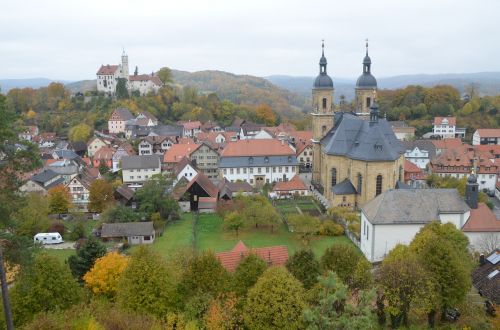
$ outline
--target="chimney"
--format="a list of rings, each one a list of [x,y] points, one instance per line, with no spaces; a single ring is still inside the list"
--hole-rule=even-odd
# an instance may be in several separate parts
[[[481,254],[479,258],[479,260],[480,266],[484,265],[486,263],[484,254]]]

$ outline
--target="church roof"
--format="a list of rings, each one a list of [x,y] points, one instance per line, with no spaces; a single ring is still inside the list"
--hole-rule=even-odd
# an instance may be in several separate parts
[[[321,141],[321,144],[324,152],[329,155],[339,155],[354,159],[368,161],[393,161],[399,158],[405,151],[400,142],[396,137],[389,124],[385,119],[378,119],[378,121],[373,123],[362,119],[350,113],[340,113],[336,118],[336,124],[326,135]]]
[[[356,88],[377,88],[377,82],[375,78],[371,73],[367,72],[365,73],[363,73],[357,80],[356,84]]]
[[[350,180],[346,178],[346,179],[332,187],[332,190],[334,194],[341,195],[352,195],[357,194],[357,192],[355,188],[352,184]]]

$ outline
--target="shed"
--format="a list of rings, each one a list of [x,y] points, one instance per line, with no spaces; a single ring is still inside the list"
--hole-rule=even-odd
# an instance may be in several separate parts
[[[125,223],[104,223],[102,227],[101,234],[101,238],[106,239],[121,239],[126,238],[128,243],[132,245],[139,244],[153,244],[155,237],[155,231],[153,226],[153,222],[129,222]]]

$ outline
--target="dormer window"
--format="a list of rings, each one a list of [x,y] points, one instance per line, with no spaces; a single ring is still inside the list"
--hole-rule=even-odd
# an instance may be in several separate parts
[[[290,156],[288,156],[288,162],[291,163],[292,161],[292,157]]]
[[[249,157],[249,163],[252,164],[253,164],[253,159],[254,161],[253,157]]]
[[[269,163],[269,158],[266,156],[264,159],[265,163]]]

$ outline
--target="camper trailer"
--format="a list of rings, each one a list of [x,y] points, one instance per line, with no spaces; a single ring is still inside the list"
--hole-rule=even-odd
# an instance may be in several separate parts
[[[34,236],[34,242],[36,243],[40,243],[44,245],[49,244],[57,244],[62,243],[64,242],[61,236],[58,232],[53,232],[55,233],[39,233]]]

